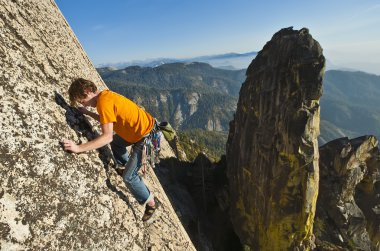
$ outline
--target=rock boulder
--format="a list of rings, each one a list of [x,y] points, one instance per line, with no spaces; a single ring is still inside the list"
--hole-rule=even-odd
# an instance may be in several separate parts
[[[315,229],[316,241],[317,247],[321,250],[378,250],[380,242],[380,185],[379,167],[380,169],[378,142],[376,138],[372,136],[365,136],[353,139],[343,138],[334,140],[320,147],[320,191],[317,204],[317,210],[314,229]]]

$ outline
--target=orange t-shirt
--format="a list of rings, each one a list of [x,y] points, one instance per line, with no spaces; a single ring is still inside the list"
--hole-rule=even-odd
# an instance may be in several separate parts
[[[113,127],[115,132],[129,143],[136,143],[151,131],[156,120],[149,114],[129,99],[121,95],[109,90],[103,90],[99,95],[97,101],[97,110],[100,117],[100,123],[102,124],[113,123]]]

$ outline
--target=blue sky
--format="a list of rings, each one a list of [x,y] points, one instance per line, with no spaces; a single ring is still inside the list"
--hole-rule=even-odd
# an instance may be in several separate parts
[[[293,0],[281,1],[268,0],[262,1],[244,0],[108,0],[56,0],[57,4],[94,64],[110,63],[149,59],[163,57],[180,58],[227,53],[232,52],[243,53],[253,51],[259,51],[272,36],[276,32],[282,28],[292,26],[296,29],[307,27],[312,35],[321,45],[328,60],[337,65],[363,70],[380,74],[380,1],[368,0],[353,0],[339,1],[335,0],[305,1],[297,1]]]

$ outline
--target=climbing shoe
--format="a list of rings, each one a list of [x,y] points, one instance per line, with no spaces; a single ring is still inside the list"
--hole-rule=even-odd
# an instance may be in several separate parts
[[[160,203],[156,197],[154,197],[155,205],[153,207],[148,205],[147,203],[146,206],[144,214],[142,218],[142,222],[143,220],[144,222],[150,219],[154,213],[157,208],[159,207]]]

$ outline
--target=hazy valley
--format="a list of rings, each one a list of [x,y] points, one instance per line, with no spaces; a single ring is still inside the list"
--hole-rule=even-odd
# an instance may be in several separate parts
[[[229,124],[235,112],[241,85],[245,80],[245,70],[228,70],[213,67],[209,64],[196,62],[190,63],[183,63],[177,62],[160,65],[156,67],[150,67],[130,66],[123,69],[117,69],[108,67],[97,69],[109,88],[134,100],[150,112],[160,120],[167,120],[184,135],[189,142],[197,142],[209,151],[212,156],[219,156],[224,153],[224,146],[227,139]],[[367,134],[380,136],[380,83],[380,76],[362,72],[335,70],[328,70],[325,74],[322,99],[320,103],[321,107],[321,133],[319,137],[320,145],[336,138],[347,136],[351,138]]]

